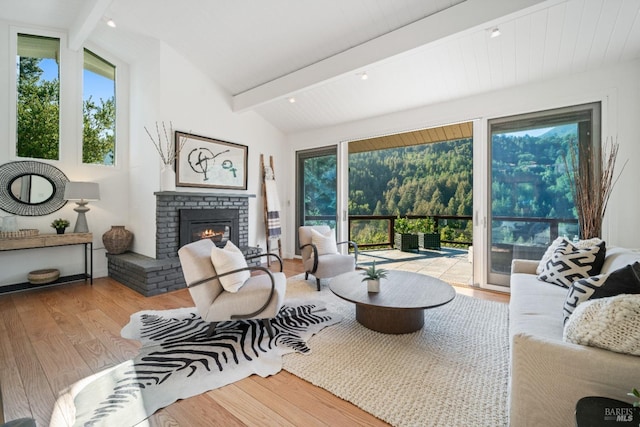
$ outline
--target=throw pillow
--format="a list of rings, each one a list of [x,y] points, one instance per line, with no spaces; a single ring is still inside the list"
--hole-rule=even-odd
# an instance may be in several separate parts
[[[316,246],[319,256],[327,254],[334,254],[338,253],[336,239],[334,230],[330,229],[325,234],[321,233],[314,229],[311,229],[311,243]]]
[[[563,340],[576,344],[596,347],[622,353],[640,356],[640,295],[632,295],[625,294],[616,296],[587,301],[577,307],[564,328]]]
[[[613,272],[578,280],[573,283],[570,288],[566,298],[563,311],[565,324],[578,305],[588,300],[609,297],[621,294],[640,294],[640,262],[637,262],[632,265],[628,265]]]
[[[217,274],[220,275],[235,270],[245,268],[248,266],[245,258],[242,252],[229,240],[223,248],[219,248],[215,246],[212,248],[211,257],[212,262]],[[238,291],[250,276],[250,272],[247,270],[220,277],[218,279],[225,291],[234,293]]]
[[[560,244],[565,241],[569,241],[566,237],[562,236],[555,239],[547,249],[543,255],[540,261],[536,271],[538,275],[542,273],[544,267]],[[571,243],[579,249],[583,249],[595,246],[601,243],[603,241],[598,238],[591,238],[593,239],[580,240],[576,243]]]
[[[598,275],[603,265],[606,251],[605,241],[595,246],[583,249],[578,248],[568,241],[564,239],[560,244],[551,257],[544,266],[542,271],[538,276],[539,279],[556,285],[568,288],[576,280]]]

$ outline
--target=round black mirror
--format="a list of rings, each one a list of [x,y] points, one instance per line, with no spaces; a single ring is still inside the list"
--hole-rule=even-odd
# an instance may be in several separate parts
[[[0,209],[13,214],[27,216],[38,216],[47,215],[56,211],[63,207],[67,203],[64,199],[64,189],[68,178],[57,168],[49,164],[33,161],[18,161],[0,165]]]

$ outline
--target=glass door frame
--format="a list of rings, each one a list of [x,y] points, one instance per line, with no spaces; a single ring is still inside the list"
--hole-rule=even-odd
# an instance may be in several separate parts
[[[294,253],[299,256],[300,255],[298,230],[305,222],[304,213],[304,162],[309,159],[316,157],[320,157],[334,155],[336,156],[336,211],[334,216],[336,223],[338,241],[340,241],[342,227],[338,212],[341,212],[343,194],[339,191],[342,185],[342,178],[339,151],[337,145],[295,151],[296,173],[295,210],[295,249]]]
[[[597,101],[581,104],[571,105],[564,107],[543,109],[528,113],[493,118],[486,121],[485,135],[487,139],[486,144],[486,158],[484,163],[486,170],[485,187],[484,192],[486,200],[482,209],[485,213],[481,221],[474,222],[474,243],[475,241],[475,229],[481,227],[483,240],[482,249],[483,256],[482,263],[478,262],[478,267],[482,265],[482,270],[474,270],[474,282],[476,277],[482,277],[481,286],[492,289],[509,289],[509,275],[497,273],[492,273],[491,266],[492,261],[490,256],[492,241],[490,234],[493,215],[492,204],[492,124],[503,125],[519,121],[529,126],[537,126],[546,122],[552,126],[557,125],[556,121],[562,121],[564,116],[574,116],[589,110],[591,114],[590,122],[591,126],[587,135],[579,141],[580,145],[587,143],[599,154],[602,142],[602,126],[604,106],[602,101]],[[474,257],[474,267],[479,260]],[[594,167],[600,167],[597,163]]]

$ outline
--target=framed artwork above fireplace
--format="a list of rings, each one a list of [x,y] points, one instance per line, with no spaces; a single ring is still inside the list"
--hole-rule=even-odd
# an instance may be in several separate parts
[[[197,187],[247,190],[247,173],[248,147],[243,145],[177,131],[175,131],[175,141],[183,141],[183,145],[177,156],[176,165],[177,185],[187,187]]]

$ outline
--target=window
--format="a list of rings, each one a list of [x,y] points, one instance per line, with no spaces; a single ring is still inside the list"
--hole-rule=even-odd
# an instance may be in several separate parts
[[[337,225],[337,146],[296,152],[297,162],[296,222],[296,227],[307,225],[327,225],[335,229]],[[300,254],[297,232],[296,234],[296,253]]]
[[[83,134],[82,157],[83,163],[94,164],[113,165],[115,156],[115,119],[116,115],[115,94],[115,81],[116,67],[107,61],[85,48],[84,54],[83,89]]]
[[[54,160],[59,159],[60,110],[60,83],[59,74],[60,40],[55,38],[18,34],[17,41],[17,107],[16,154],[20,157]]]
[[[549,244],[559,236],[578,237],[578,223],[565,162],[571,144],[577,144],[581,152],[588,146],[600,152],[600,103],[593,103],[497,119],[489,120],[489,135],[491,147],[491,199],[489,243],[489,283],[508,285],[511,260],[517,258],[540,259]]]

